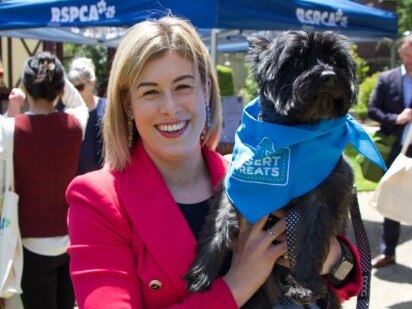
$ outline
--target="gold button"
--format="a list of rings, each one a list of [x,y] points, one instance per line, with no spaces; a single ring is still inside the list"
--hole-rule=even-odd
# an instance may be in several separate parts
[[[153,290],[159,290],[161,288],[162,284],[159,280],[152,280],[151,282],[150,280],[149,287]]]

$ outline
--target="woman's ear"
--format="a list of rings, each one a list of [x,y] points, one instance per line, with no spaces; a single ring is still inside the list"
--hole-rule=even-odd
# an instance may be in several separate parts
[[[133,112],[131,106],[129,102],[125,102],[123,105],[124,110],[127,118],[129,119],[133,118]]]

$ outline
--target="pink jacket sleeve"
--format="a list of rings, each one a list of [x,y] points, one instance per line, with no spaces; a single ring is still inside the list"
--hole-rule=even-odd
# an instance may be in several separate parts
[[[101,175],[87,180],[88,176],[77,177],[70,185],[66,194],[67,200],[70,206],[68,216],[68,225],[71,244],[67,252],[71,255],[70,271],[74,286],[76,296],[80,309],[120,309],[161,308],[157,306],[144,301],[144,294],[147,288],[140,285],[136,271],[138,259],[132,248],[132,243],[135,239],[128,220],[125,215],[120,209],[113,183],[109,186],[101,186]],[[176,292],[162,295],[163,308],[185,308],[189,309],[210,308],[238,308],[229,289],[223,279],[216,279],[210,291],[203,293],[192,294],[184,298],[180,297]]]

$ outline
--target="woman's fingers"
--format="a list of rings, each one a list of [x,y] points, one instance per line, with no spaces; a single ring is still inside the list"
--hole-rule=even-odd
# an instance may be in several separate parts
[[[244,218],[240,219],[239,223],[240,231],[237,239],[234,245],[234,252],[230,269],[224,277],[224,279],[230,288],[237,302],[240,306],[260,287],[270,274],[277,259],[286,252],[287,246],[284,240],[279,243],[273,244],[273,238],[264,227],[268,217],[264,217],[253,225],[248,224]],[[271,227],[271,232],[280,235],[284,233],[285,227],[284,219],[280,219],[276,224]]]
[[[284,216],[280,212],[279,214],[281,217],[274,225],[269,228],[264,228],[265,225],[268,219],[268,215],[253,224],[249,224],[243,216],[239,222],[240,231],[238,239],[235,245],[235,252],[240,245],[244,249],[247,243],[252,246],[257,250],[263,253],[267,258],[273,262],[287,251],[285,232],[286,225]]]
[[[286,227],[285,218],[283,217],[271,227],[266,229],[267,230],[263,232],[265,232],[267,237],[265,237],[266,239],[267,245],[269,245],[274,242],[272,241],[277,241],[279,242],[284,240],[285,238],[285,229]]]

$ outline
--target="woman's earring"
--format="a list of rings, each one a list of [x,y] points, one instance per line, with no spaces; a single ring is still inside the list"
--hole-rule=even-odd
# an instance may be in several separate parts
[[[133,125],[134,127],[132,115],[128,115],[127,125],[128,129],[128,137],[127,135],[128,143],[128,148],[131,149],[133,145],[134,133],[133,135],[134,131]]]
[[[206,113],[206,120],[205,125],[202,131],[201,136],[201,140],[204,140],[207,132],[208,130],[211,126],[211,111],[210,106],[208,101],[205,105]]]

